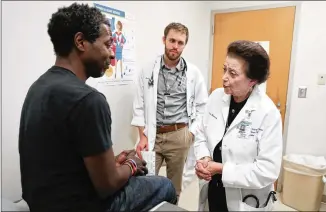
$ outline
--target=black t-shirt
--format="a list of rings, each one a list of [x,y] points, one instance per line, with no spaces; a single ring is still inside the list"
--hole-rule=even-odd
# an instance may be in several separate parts
[[[111,118],[110,109],[105,96],[78,79],[74,73],[61,67],[53,66],[30,87],[23,105],[20,124],[19,139],[20,166],[23,197],[32,211],[103,211],[104,203],[99,198],[89,176],[83,160],[84,157],[101,153],[112,147],[111,134]]]

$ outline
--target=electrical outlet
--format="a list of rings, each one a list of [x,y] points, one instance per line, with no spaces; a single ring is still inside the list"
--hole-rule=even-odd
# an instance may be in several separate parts
[[[326,74],[319,74],[318,76],[318,80],[317,84],[320,85],[325,85],[326,83]]]
[[[299,87],[298,92],[298,98],[306,98],[307,91],[307,87]]]

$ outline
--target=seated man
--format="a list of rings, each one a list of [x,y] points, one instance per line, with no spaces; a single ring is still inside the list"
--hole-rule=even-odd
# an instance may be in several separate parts
[[[147,177],[146,163],[135,156],[135,151],[126,151],[114,157],[111,138],[111,117],[109,105],[103,95],[85,84],[86,79],[90,77],[100,77],[107,68],[107,62],[110,58],[110,47],[112,43],[112,33],[104,15],[97,9],[81,4],[75,3],[68,7],[63,7],[53,14],[48,25],[48,33],[53,44],[56,57],[55,64],[33,83],[28,92],[22,108],[19,135],[19,145],[21,176],[23,198],[28,204],[31,211],[39,212],[88,211],[94,212],[107,211],[147,211],[161,202],[165,201],[175,204],[177,200],[175,190],[170,180],[164,177],[155,176]]]

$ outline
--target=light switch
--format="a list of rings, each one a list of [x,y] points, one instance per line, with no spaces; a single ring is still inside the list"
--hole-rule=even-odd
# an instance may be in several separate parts
[[[320,85],[325,85],[326,83],[326,74],[319,74],[318,76],[318,80],[317,84]]]
[[[307,91],[307,87],[305,87],[301,86],[300,88],[299,86],[298,94],[298,98],[306,98]]]

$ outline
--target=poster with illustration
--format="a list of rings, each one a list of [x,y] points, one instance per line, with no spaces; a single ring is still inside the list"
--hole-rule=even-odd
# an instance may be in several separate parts
[[[94,6],[102,11],[103,14],[107,17],[110,24],[111,24],[112,36],[113,39],[112,50],[116,58],[111,59],[109,68],[105,72],[104,76],[99,80],[99,83],[103,83],[106,85],[125,85],[131,83],[133,80],[133,76],[135,73],[135,30],[135,19],[132,15],[120,10],[116,9],[100,4],[94,3]]]

